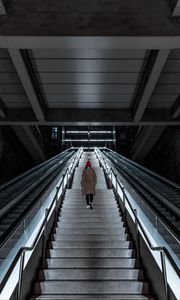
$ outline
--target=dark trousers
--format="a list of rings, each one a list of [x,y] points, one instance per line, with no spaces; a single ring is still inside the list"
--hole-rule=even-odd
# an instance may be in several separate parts
[[[88,205],[93,202],[93,194],[92,193],[90,194],[86,194],[86,199],[87,205]]]

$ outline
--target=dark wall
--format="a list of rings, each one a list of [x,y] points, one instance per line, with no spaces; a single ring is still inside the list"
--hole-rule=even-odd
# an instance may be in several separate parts
[[[116,152],[131,159],[131,155],[130,157],[131,152],[139,127],[137,126],[117,126],[115,127],[116,131]]]
[[[179,184],[180,184],[180,127],[167,127],[163,134],[162,135],[148,155],[144,161],[143,164],[147,167],[162,175]]]
[[[4,126],[0,127],[0,184],[9,180],[16,176],[33,167],[35,164],[33,160],[24,147],[18,139],[16,135],[10,126]]]
[[[58,154],[63,150],[64,150],[62,146],[62,126],[58,126],[54,127],[50,126],[40,126],[39,128],[40,130],[42,135],[45,148],[45,154],[47,158],[50,158]],[[53,135],[52,130],[53,132],[53,128],[57,128],[57,134],[55,135]]]

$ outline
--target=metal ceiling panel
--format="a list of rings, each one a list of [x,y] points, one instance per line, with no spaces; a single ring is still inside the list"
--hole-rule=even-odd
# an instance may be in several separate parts
[[[171,51],[171,52],[159,78],[158,83],[155,88],[153,94],[149,103],[148,108],[172,108],[173,105],[176,99],[180,93],[180,50],[178,49]]]
[[[174,100],[175,95],[166,95],[168,94],[164,95],[156,95],[154,94],[151,98],[151,102],[156,103],[162,103],[162,102],[166,103],[164,102],[168,103],[172,103]]]
[[[105,94],[133,94],[135,87],[135,85],[120,85],[108,84],[104,85],[96,84],[65,84],[67,85],[61,84],[45,84],[44,83],[43,88],[46,94],[68,94],[66,93],[72,94],[77,93],[82,94],[80,93]]]
[[[1,96],[6,102],[7,103],[11,102],[15,103],[17,102],[26,103],[27,101],[26,95],[22,94],[2,94]]]
[[[86,84],[84,83],[93,84],[123,84],[135,84],[139,81],[138,80],[139,73],[90,73],[86,72],[88,73],[36,73],[36,75],[39,81],[39,83],[45,84],[70,83],[72,84],[77,83]]]
[[[0,84],[0,95],[1,93],[6,94],[24,94],[24,90],[22,86],[23,85],[17,84],[13,84],[15,85],[9,84],[5,84],[7,85]]]
[[[170,59],[180,59],[180,49],[173,49],[175,50],[171,50],[171,52],[169,58]]]
[[[0,59],[3,58],[9,58],[9,56],[7,50],[5,49],[0,48]]]
[[[10,59],[4,58],[2,59],[1,57],[0,62],[0,68],[1,72],[16,72],[14,67]]]
[[[73,59],[69,60],[59,59],[51,60],[53,59],[37,59],[36,61],[32,60],[34,67],[36,72],[137,72],[135,73],[140,72],[142,64],[142,60],[139,59],[135,60],[112,60],[86,59]]]
[[[9,55],[7,49],[0,49],[0,96],[3,102],[7,108],[25,108],[30,107],[29,102],[26,95],[18,75]]]
[[[58,104],[59,103],[63,102],[64,103],[72,103],[77,101],[80,102],[95,102],[93,103],[100,102],[108,102],[125,103],[129,104],[131,102],[132,96],[131,94],[121,95],[117,94],[109,95],[100,94],[102,95],[94,94],[85,94],[81,93],[83,94],[75,94],[57,95],[47,95],[47,98],[49,105],[54,102]]]
[[[8,102],[7,104],[6,102],[6,107],[9,108],[30,108],[31,107],[29,103],[27,102],[21,103],[23,102],[15,102],[17,103],[12,102]]]
[[[160,84],[180,84],[180,73],[164,73],[160,76],[159,83]]]
[[[17,74],[15,73],[0,73],[0,84],[20,84],[20,80]]]
[[[126,50],[117,50],[109,49],[111,50],[99,49],[53,49],[55,50],[49,49],[33,49],[30,53],[31,58],[40,59],[44,59],[42,58],[48,59],[48,58],[52,59],[65,58],[73,58],[78,59],[76,58],[83,59],[91,58],[98,59],[110,59],[114,58],[129,59],[142,59],[146,58],[146,51],[144,50],[136,50],[134,49],[133,51],[128,49]]]
[[[163,85],[157,84],[159,85],[155,88],[154,93],[155,94],[179,94],[180,92],[180,85],[178,84],[173,84],[169,85],[161,84]]]
[[[113,107],[130,107],[133,97],[137,87],[142,66],[148,57],[147,51],[143,50],[87,49],[58,49],[54,50],[46,49],[29,50],[31,61],[39,83],[40,88],[48,103],[49,107],[76,107],[76,102],[78,107],[84,107],[95,108],[105,106],[110,107],[111,102]]]
[[[173,103],[167,102],[159,102],[155,103],[151,102],[148,107],[151,108],[158,108],[156,109],[165,108],[171,108],[172,104]]]
[[[164,68],[163,72],[180,72],[180,59],[169,59],[166,64]]]
[[[49,107],[52,108],[98,108],[127,108],[129,107],[127,103],[123,103],[111,102],[107,103],[109,102],[104,103],[102,102],[78,102],[72,103],[62,102],[60,103],[53,103],[49,104]]]

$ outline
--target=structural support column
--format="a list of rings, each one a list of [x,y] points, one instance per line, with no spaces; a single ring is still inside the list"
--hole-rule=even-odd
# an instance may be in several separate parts
[[[147,126],[141,128],[135,141],[134,146],[132,152],[131,158],[139,162],[142,162],[151,150],[164,131],[166,127],[164,126]]]
[[[178,0],[175,7],[174,8],[173,12],[173,16],[176,17],[180,16],[180,0]]]
[[[0,117],[5,118],[6,118],[7,114],[7,109],[3,102],[1,98],[0,99]]]
[[[43,162],[46,158],[44,154],[43,143],[41,137],[39,133],[36,129],[36,127],[28,126],[24,126],[12,126],[13,129],[20,140],[21,142],[32,157],[36,163],[38,163]]]
[[[0,0],[0,15],[5,15],[6,13],[6,11],[3,0]]]
[[[177,118],[180,114],[180,95],[179,95],[176,100],[172,108],[172,116],[173,118]]]
[[[152,52],[144,74],[142,80],[140,84],[139,90],[137,94],[137,99],[135,99],[136,105],[133,118],[134,121],[140,121],[142,118],[150,100],[151,96],[158,81],[160,75],[168,57],[170,50],[159,50],[158,53]]]
[[[38,121],[44,121],[45,119],[43,108],[38,98],[38,96],[35,89],[29,73],[27,69],[24,61],[20,51],[19,49],[9,49],[9,53],[13,63],[15,67],[23,86],[28,98],[30,102],[35,115]]]

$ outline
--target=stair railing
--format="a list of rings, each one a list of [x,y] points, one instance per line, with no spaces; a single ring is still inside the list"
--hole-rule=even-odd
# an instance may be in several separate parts
[[[118,153],[118,154],[114,151],[113,150],[106,147],[103,148],[114,154],[119,156],[119,157],[125,161],[129,162],[130,163],[135,166],[136,166],[141,169],[153,176],[154,176],[159,179],[167,183],[168,184],[169,184],[180,191],[180,185],[176,184],[178,183],[173,182],[169,179],[147,168],[142,165],[137,163],[137,162],[131,160],[126,157],[123,156]]]
[[[65,190],[67,186],[67,180],[66,176],[68,173],[70,177],[77,166],[80,159],[83,151],[81,147],[77,154],[73,161],[70,170],[69,167],[68,167],[63,175],[60,183],[56,190],[55,196],[54,197],[49,208],[45,210],[45,214],[44,219],[37,233],[31,246],[27,247],[21,247],[17,253],[8,270],[5,277],[4,278],[0,285],[0,294],[2,293],[3,289],[7,282],[11,274],[18,262],[19,260],[20,262],[19,273],[19,277],[17,289],[17,300],[21,300],[21,292],[23,276],[24,266],[25,256],[26,252],[33,251],[37,244],[37,243],[42,235],[43,233],[43,250],[42,248],[43,257],[45,257],[45,249],[47,237],[47,228],[48,220],[54,211],[56,212],[55,214],[55,218],[56,220],[58,207],[61,205],[62,199],[62,195],[64,195]],[[61,195],[59,195],[60,189],[61,191]]]
[[[127,203],[133,215],[135,220],[136,232],[136,238],[138,251],[137,255],[140,256],[140,248],[139,235],[141,231],[147,243],[152,252],[156,251],[160,253],[161,264],[162,270],[162,277],[164,286],[164,290],[165,300],[169,300],[169,295],[167,275],[167,271],[165,257],[167,257],[171,264],[171,265],[179,277],[180,277],[180,271],[178,267],[170,253],[166,247],[162,246],[160,246],[154,247],[151,242],[138,216],[137,211],[137,210],[133,208],[130,201],[127,196],[121,183],[117,177],[117,175],[114,170],[110,167],[108,168],[106,163],[102,157],[98,152],[98,150],[95,150],[96,155],[105,172],[109,178],[111,182],[112,188],[114,188],[116,196],[117,194],[118,196],[118,186],[120,187],[123,197],[122,201],[123,203],[123,207],[125,218],[126,218]],[[113,175],[115,179],[115,185],[113,185]]]

